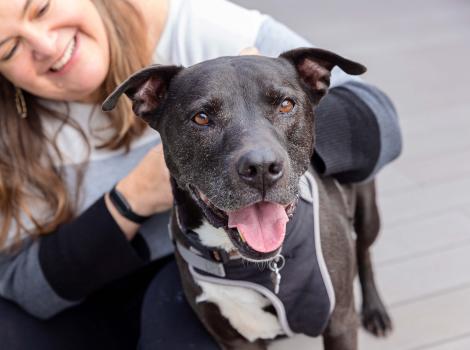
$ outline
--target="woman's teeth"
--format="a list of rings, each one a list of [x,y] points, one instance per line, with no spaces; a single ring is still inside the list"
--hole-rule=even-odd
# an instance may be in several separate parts
[[[51,70],[56,72],[60,70],[68,63],[72,56],[75,46],[76,43],[74,38],[68,45],[63,55],[51,68]]]

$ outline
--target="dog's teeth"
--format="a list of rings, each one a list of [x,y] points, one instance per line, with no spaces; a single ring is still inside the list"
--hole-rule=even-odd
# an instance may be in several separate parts
[[[241,231],[238,229],[238,232],[241,239],[245,244],[246,242],[246,241]]]
[[[201,199],[206,203],[210,203],[209,199],[208,198],[205,194],[200,191],[198,191]]]

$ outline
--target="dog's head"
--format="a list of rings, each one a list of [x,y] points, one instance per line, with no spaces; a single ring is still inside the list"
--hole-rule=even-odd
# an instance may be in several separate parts
[[[103,110],[113,109],[118,99],[124,92],[132,101],[134,112],[160,133],[167,165],[178,186],[190,192],[211,224],[224,227],[234,245],[244,257],[254,260],[265,260],[276,255],[281,248],[289,215],[295,209],[299,179],[309,166],[314,146],[314,107],[326,93],[329,86],[330,71],[337,65],[350,74],[362,74],[366,69],[361,65],[326,50],[303,48],[285,52],[277,58],[257,56],[224,57],[204,62],[188,68],[170,66],[154,65],[137,72],[120,85],[104,102]]]

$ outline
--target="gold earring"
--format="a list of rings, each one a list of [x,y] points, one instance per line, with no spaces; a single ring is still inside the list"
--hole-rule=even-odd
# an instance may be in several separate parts
[[[19,116],[23,119],[27,118],[27,107],[25,99],[23,93],[21,89],[17,87],[15,87],[16,92],[15,93],[15,100],[17,112],[18,112]]]

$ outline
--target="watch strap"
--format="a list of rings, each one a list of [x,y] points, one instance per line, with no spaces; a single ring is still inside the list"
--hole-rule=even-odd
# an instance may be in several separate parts
[[[121,192],[118,191],[115,185],[109,193],[109,197],[111,201],[120,214],[124,217],[133,222],[140,224],[150,218],[150,216],[143,216],[138,214],[133,211],[130,205]]]

